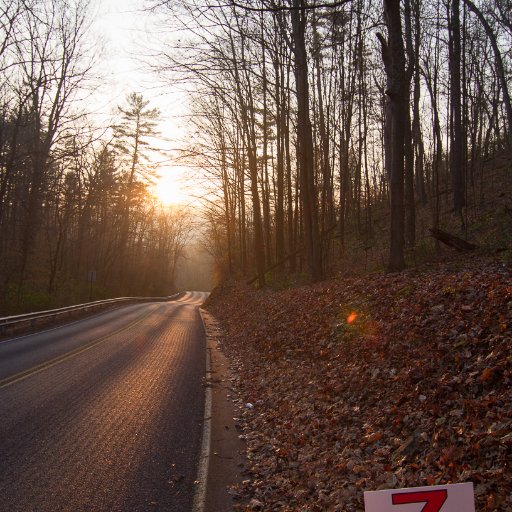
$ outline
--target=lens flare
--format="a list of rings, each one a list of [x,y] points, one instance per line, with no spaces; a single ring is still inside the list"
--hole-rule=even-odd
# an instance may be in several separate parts
[[[356,319],[357,317],[357,313],[355,312],[351,312],[347,318],[347,322],[348,324],[352,324]]]

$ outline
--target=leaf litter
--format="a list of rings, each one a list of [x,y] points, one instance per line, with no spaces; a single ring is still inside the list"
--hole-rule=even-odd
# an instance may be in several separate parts
[[[233,386],[238,392],[239,412],[238,427],[247,444],[247,479],[233,491],[240,499],[237,510],[354,512],[364,510],[363,491],[464,482],[474,482],[477,511],[512,511],[512,391],[511,329],[512,325],[512,282],[510,268],[500,263],[477,259],[466,262],[461,270],[442,265],[422,271],[406,271],[399,274],[376,274],[364,277],[340,277],[311,286],[276,292],[235,285],[214,292],[205,307],[219,319],[224,330],[222,345],[235,370]]]

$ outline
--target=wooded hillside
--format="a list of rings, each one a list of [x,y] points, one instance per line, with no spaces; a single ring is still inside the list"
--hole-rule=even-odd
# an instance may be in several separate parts
[[[336,269],[350,272],[352,263],[370,258],[372,265],[399,271],[419,253],[436,248],[429,238],[429,228],[445,229],[462,238],[472,239],[477,209],[490,203],[499,191],[510,191],[512,114],[510,109],[511,7],[509,0],[478,1],[362,0],[322,2],[259,0],[221,3],[186,1],[168,6],[169,20],[181,36],[165,54],[161,71],[190,84],[195,135],[183,157],[195,163],[210,178],[212,194],[206,203],[210,249],[224,275],[257,275],[260,286],[273,279],[303,273],[316,280]],[[496,157],[507,169],[498,181],[493,181],[494,169],[488,162]]]

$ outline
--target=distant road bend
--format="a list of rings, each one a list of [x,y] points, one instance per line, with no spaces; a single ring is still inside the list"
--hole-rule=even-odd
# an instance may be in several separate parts
[[[111,512],[173,511],[186,512],[191,510],[201,441],[204,406],[205,342],[203,328],[198,309],[208,294],[201,292],[187,292],[181,299],[172,302],[130,305],[46,331],[0,342],[0,512]]]

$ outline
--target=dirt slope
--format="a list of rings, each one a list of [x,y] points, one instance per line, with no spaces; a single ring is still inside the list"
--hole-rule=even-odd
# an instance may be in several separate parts
[[[240,425],[248,445],[248,480],[236,491],[248,501],[240,509],[274,511],[363,511],[363,490],[472,481],[475,486],[477,511],[512,511],[512,389],[511,329],[512,325],[512,276],[510,266],[474,258],[459,265],[446,265],[395,274],[377,274],[362,278],[339,278],[311,286],[278,292],[256,291],[246,287],[226,288],[213,294],[207,307],[221,322],[225,331],[223,345],[239,375],[234,385],[239,391]]]

